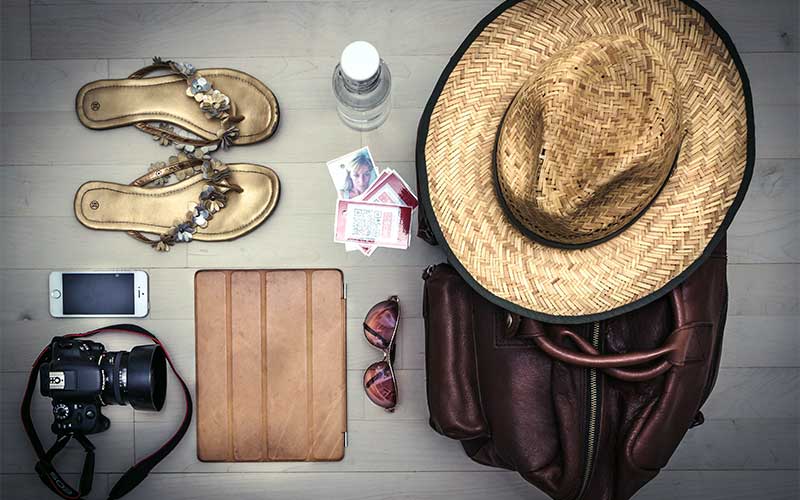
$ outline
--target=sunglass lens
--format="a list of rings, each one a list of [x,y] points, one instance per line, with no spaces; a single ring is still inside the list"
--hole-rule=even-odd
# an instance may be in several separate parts
[[[398,322],[399,308],[398,302],[394,300],[387,300],[377,304],[371,308],[366,317],[364,323],[364,333],[368,341],[373,345],[381,349],[387,349],[390,344]]]
[[[373,363],[367,370],[364,375],[364,388],[367,395],[373,403],[387,410],[393,409],[397,403],[397,392],[396,385],[390,365],[384,361]]]

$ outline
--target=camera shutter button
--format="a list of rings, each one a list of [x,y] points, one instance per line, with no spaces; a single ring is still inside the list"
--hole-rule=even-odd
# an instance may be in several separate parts
[[[85,413],[85,416],[89,419],[93,419],[95,416],[95,412],[91,409],[87,409]]]

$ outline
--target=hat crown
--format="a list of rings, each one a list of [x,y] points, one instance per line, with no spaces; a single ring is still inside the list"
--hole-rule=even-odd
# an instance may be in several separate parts
[[[557,246],[582,246],[599,243],[618,233],[634,221],[653,201],[666,181],[675,162],[682,137],[677,83],[663,57],[639,39],[624,34],[595,37],[556,53],[540,66],[519,90],[508,109],[498,133],[495,161],[497,186],[508,215],[519,228],[538,241]]]

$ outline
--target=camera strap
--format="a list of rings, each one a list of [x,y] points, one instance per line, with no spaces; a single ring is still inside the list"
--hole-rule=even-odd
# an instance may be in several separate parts
[[[50,449],[46,451],[36,432],[31,418],[30,405],[41,365],[51,360],[51,348],[49,344],[39,355],[33,366],[25,391],[20,412],[24,428],[38,458],[35,469],[45,486],[66,500],[79,500],[91,491],[95,460],[93,444],[82,434],[69,434],[59,435]],[[109,493],[108,500],[121,498],[144,480],[152,469],[172,451],[188,430],[193,410],[191,394],[186,384],[176,369],[169,354],[155,335],[137,325],[127,324],[118,324],[82,333],[63,335],[67,338],[83,338],[106,332],[116,332],[129,333],[146,337],[164,349],[165,357],[182,388],[185,398],[186,410],[182,423],[172,437],[157,450],[132,466],[115,484]],[[81,444],[86,453],[78,490],[70,486],[54,468],[52,461],[56,454],[62,450],[72,438]]]

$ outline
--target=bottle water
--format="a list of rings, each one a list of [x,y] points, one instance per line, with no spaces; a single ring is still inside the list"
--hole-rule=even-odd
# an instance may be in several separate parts
[[[374,46],[364,41],[357,41],[348,45],[342,53],[339,64],[335,67],[332,80],[333,91],[337,101],[337,111],[343,122],[352,128],[361,131],[373,130],[386,121],[391,108],[390,92],[391,88],[391,76],[388,66],[380,57]]]

